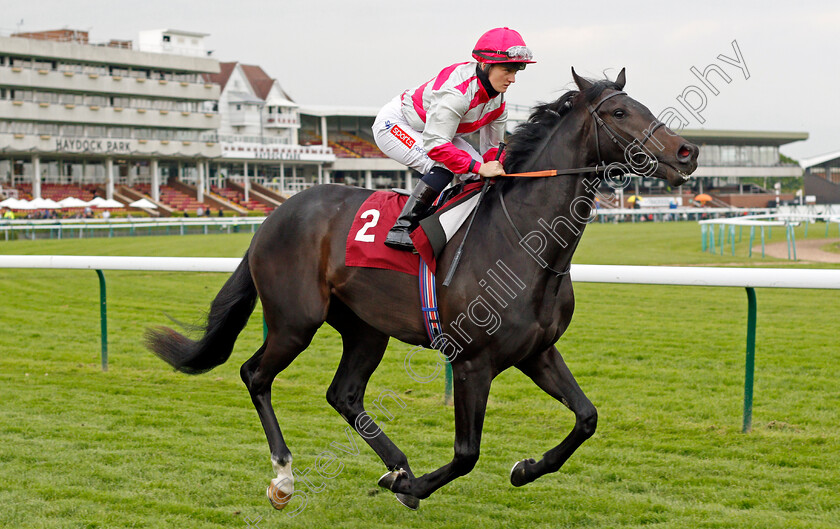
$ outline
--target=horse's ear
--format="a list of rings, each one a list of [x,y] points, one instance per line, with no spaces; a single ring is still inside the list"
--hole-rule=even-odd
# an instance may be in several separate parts
[[[623,91],[626,81],[625,68],[622,68],[615,81],[616,85],[618,85],[619,89]]]
[[[580,91],[582,92],[589,88],[593,86],[590,82],[576,74],[573,66],[571,70],[574,80]]]

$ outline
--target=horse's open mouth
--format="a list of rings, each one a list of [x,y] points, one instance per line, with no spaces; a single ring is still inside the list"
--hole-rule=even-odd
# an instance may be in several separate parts
[[[671,186],[680,186],[689,180],[693,171],[687,172],[682,171],[665,162],[659,161],[659,165],[653,176],[661,178],[667,181]]]

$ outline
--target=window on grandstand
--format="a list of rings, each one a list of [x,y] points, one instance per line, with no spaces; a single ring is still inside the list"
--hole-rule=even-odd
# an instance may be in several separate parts
[[[83,66],[83,73],[89,75],[108,75],[108,69],[106,66],[98,65],[93,65],[89,64]]]
[[[31,60],[27,58],[15,57],[11,57],[11,66],[15,67],[26,68],[31,68],[32,64]]]
[[[44,60],[39,61],[33,59],[32,68],[39,70],[50,70],[54,69],[55,62],[49,61],[42,61]]]
[[[32,101],[33,99],[34,92],[29,90],[11,90],[11,99],[19,101]]]
[[[768,166],[777,165],[779,162],[779,158],[778,147],[774,146],[761,146],[760,149],[760,165]]]
[[[54,123],[36,123],[36,133],[43,135],[55,135],[59,133],[59,125]]]
[[[33,92],[33,96],[32,101],[40,103],[58,103],[59,99],[59,94],[52,92]]]
[[[703,145],[700,150],[698,158],[698,163],[702,165],[720,165],[720,148],[716,145]]]
[[[129,75],[129,70],[125,68],[122,68],[114,66],[110,66],[109,69],[109,73],[111,76],[115,76],[126,77]]]
[[[132,138],[132,129],[128,127],[109,127],[108,132],[108,137],[113,138]]]
[[[720,163],[727,165],[730,165],[736,163],[738,157],[737,148],[734,146],[720,146]]]
[[[30,122],[19,122],[15,121],[9,123],[9,132],[21,134],[31,134],[35,133],[35,125]]]
[[[80,105],[84,103],[84,96],[80,94],[73,94],[63,93],[58,95],[58,103],[63,104],[69,104]]]
[[[65,136],[80,137],[84,136],[84,131],[85,127],[82,125],[61,125],[60,135]]]
[[[75,63],[68,63],[62,62],[58,64],[58,70],[63,72],[82,73],[85,71],[83,65]]]
[[[85,98],[85,104],[92,106],[107,106],[110,102],[108,96],[90,95],[86,95]]]
[[[143,69],[131,69],[129,72],[129,77],[138,78],[149,78],[151,73],[149,70]]]

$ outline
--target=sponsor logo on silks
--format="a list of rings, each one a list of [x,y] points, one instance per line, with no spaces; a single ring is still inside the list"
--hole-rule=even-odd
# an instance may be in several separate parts
[[[414,146],[415,140],[401,129],[398,125],[394,125],[389,132],[392,134],[398,139],[407,147],[410,149]]]

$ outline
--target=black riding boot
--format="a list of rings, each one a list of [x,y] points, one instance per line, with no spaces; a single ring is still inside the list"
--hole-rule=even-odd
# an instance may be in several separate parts
[[[385,245],[396,249],[410,251],[415,249],[409,234],[417,227],[420,220],[425,217],[429,208],[440,193],[421,180],[417,184],[394,225],[386,237]]]

